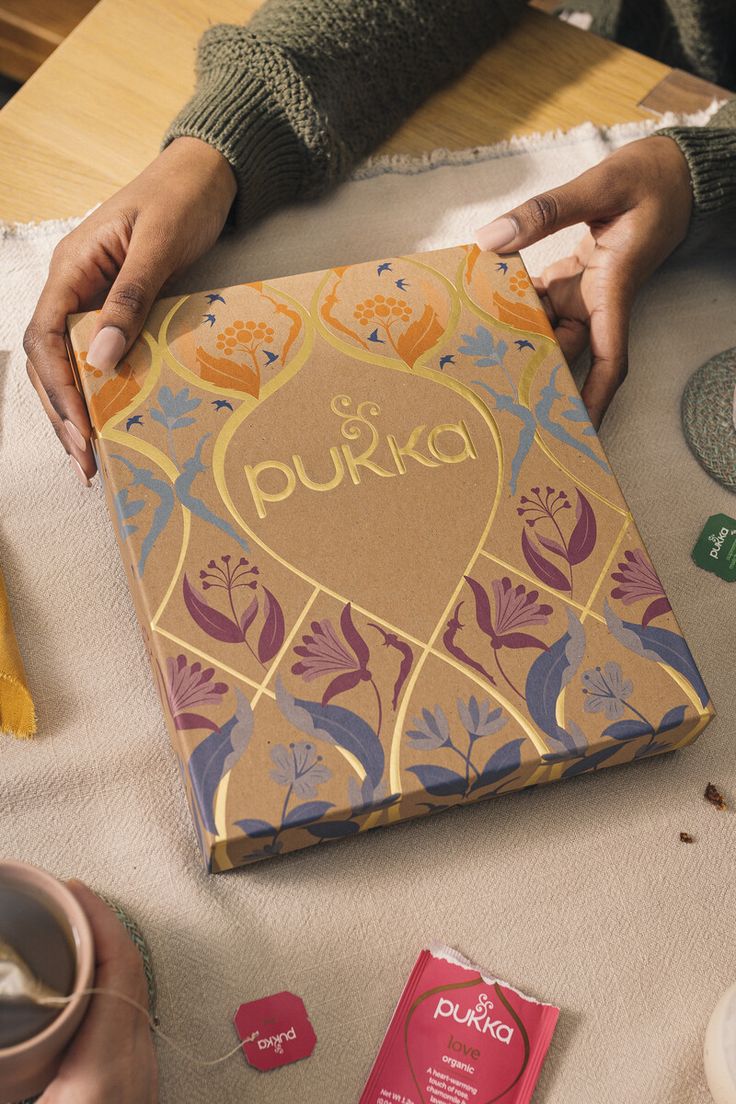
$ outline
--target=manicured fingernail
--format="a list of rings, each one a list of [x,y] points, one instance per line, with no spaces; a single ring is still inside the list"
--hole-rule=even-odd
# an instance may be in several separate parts
[[[91,484],[78,461],[72,456],[70,456],[70,460],[72,467],[80,481],[85,487],[90,487]]]
[[[505,216],[494,221],[476,230],[476,240],[481,249],[485,251],[496,251],[509,245],[518,234],[518,225],[515,219]]]
[[[64,424],[67,434],[72,444],[83,452],[86,448],[86,440],[76,425],[70,419],[65,419]]]
[[[91,343],[87,353],[86,363],[93,368],[103,371],[108,371],[113,369],[122,357],[126,342],[124,334],[117,327],[107,326],[100,330]]]

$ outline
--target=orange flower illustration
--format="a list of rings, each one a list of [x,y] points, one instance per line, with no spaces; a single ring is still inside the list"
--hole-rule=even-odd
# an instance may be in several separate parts
[[[239,351],[248,354],[254,362],[254,368],[258,368],[255,356],[264,341],[270,341],[274,336],[275,330],[262,321],[257,322],[252,320],[245,322],[237,320],[216,336],[216,348],[227,356],[231,356]]]
[[[101,378],[103,374],[101,370],[95,368],[87,363],[87,351],[85,350],[76,354],[77,363],[81,371],[90,372],[93,378]]]
[[[523,297],[526,291],[530,286],[530,282],[526,273],[523,269],[519,269],[509,278],[509,284],[510,290],[514,292],[519,297]]]
[[[386,297],[380,293],[356,305],[354,316],[359,321],[361,325],[376,324],[390,336],[389,332],[394,323],[398,320],[405,322],[409,320],[413,310],[404,299],[397,299],[391,296]]]

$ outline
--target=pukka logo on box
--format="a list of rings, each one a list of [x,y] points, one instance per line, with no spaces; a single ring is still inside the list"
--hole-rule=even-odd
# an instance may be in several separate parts
[[[241,1005],[234,1018],[236,1029],[243,1044],[243,1052],[250,1065],[259,1070],[266,1071],[309,1057],[314,1049],[317,1039],[303,1002],[298,996],[287,991]]]
[[[464,1012],[460,1012],[460,1004],[447,998],[440,998],[435,1009],[433,1019],[444,1018],[450,1018],[459,1024],[474,1028],[481,1034],[489,1034],[494,1038],[506,1045],[510,1044],[514,1035],[514,1029],[501,1021],[492,1019],[491,1013],[494,1007],[493,1003],[487,994],[481,993],[474,1009],[469,1007]]]

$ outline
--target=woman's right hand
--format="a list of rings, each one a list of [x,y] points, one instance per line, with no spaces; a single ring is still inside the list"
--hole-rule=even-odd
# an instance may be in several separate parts
[[[38,1100],[38,1104],[156,1104],[158,1097],[157,1063],[147,1013],[148,993],[141,955],[124,927],[111,910],[92,891],[79,881],[70,881],[68,886],[84,910],[91,925],[95,949],[95,987],[121,994],[124,1000],[98,992],[93,995],[82,1023],[64,1055],[60,1068],[54,1080]]]
[[[211,247],[221,232],[236,193],[235,176],[228,162],[217,150],[196,138],[182,137],[171,143],[138,177],[106,201],[59,243],[52,256],[48,278],[24,337],[29,377],[81,481],[87,485],[97,469],[90,445],[91,428],[83,399],[76,388],[65,345],[66,318],[70,314],[101,307],[86,363],[109,371],[130,349],[164,283]]]

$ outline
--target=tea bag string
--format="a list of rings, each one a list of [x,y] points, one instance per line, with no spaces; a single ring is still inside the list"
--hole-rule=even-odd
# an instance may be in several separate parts
[[[236,1053],[242,1049],[243,1043],[252,1041],[259,1032],[255,1032],[250,1038],[241,1041],[227,1053],[221,1057],[214,1059],[206,1059],[192,1053],[179,1042],[165,1033],[159,1028],[147,1009],[141,1004],[124,994],[104,988],[87,988],[67,997],[47,997],[36,1002],[47,1007],[56,1007],[65,1006],[78,996],[85,995],[100,995],[114,997],[133,1007],[144,1015],[152,1032],[176,1052],[193,1064],[201,1068],[209,1068],[217,1066],[232,1058]]]

